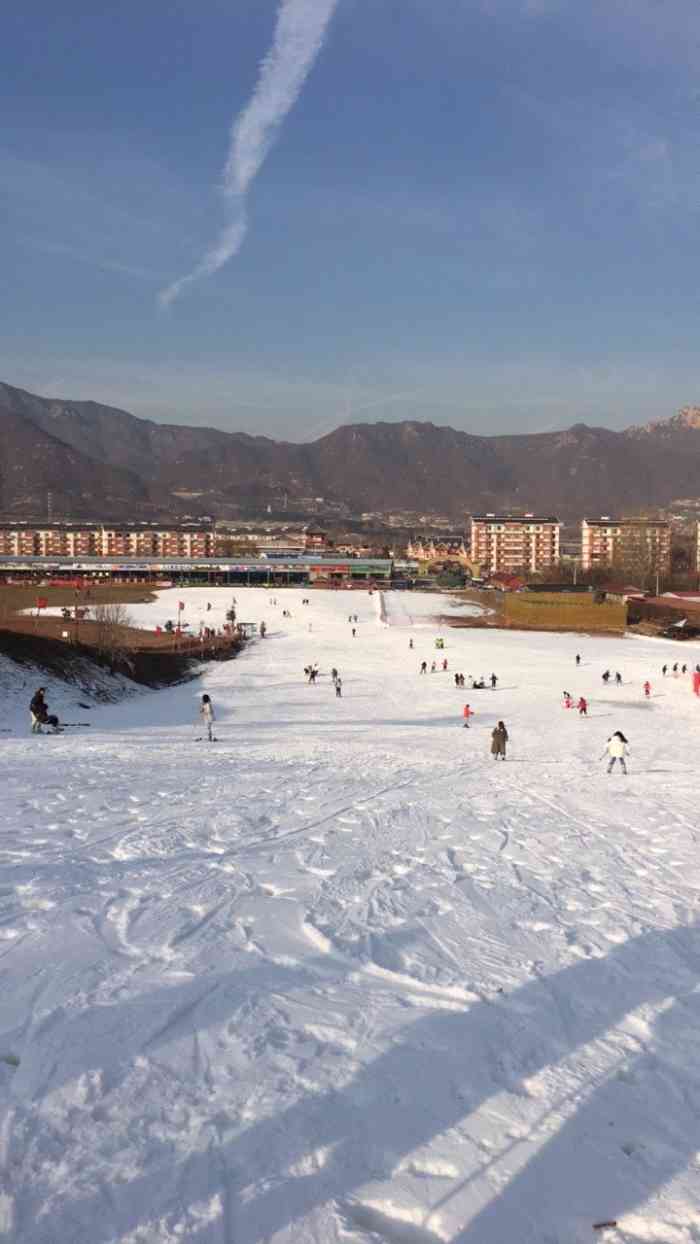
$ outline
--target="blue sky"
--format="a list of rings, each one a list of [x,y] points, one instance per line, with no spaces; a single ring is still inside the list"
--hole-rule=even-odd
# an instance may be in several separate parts
[[[0,198],[3,226],[0,236],[0,378],[41,393],[111,402],[148,417],[306,441],[346,421],[421,418],[479,433],[546,430],[584,421],[617,428],[671,414],[682,404],[700,402],[698,233],[700,222],[700,9],[697,0],[345,0],[289,0],[311,28],[321,7],[329,19],[270,145],[242,200],[224,194],[231,125],[250,106],[280,15],[277,0],[61,0],[7,0],[0,51]],[[197,267],[243,209],[248,230],[228,263],[190,283],[165,308],[158,296]]]

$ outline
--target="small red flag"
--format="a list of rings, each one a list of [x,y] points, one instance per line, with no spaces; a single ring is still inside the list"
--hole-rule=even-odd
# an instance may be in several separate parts
[[[44,597],[37,597],[36,602],[36,608],[39,610],[47,608],[48,604],[48,598]]]
[[[180,610],[184,610],[185,606],[185,602],[179,601],[178,604],[178,609]]]

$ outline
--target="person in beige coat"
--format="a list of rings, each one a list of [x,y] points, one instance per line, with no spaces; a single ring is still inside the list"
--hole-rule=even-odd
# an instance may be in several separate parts
[[[507,730],[503,721],[499,721],[496,728],[492,732],[491,752],[496,760],[500,757],[504,760],[506,759],[506,746],[509,737]]]

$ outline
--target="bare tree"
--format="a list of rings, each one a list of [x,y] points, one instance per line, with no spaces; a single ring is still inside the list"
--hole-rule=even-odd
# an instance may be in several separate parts
[[[124,631],[130,626],[132,620],[124,604],[115,602],[95,605],[94,612],[95,626],[96,630],[95,639],[97,649],[107,657],[111,670],[120,661],[126,658],[128,647],[125,641]]]

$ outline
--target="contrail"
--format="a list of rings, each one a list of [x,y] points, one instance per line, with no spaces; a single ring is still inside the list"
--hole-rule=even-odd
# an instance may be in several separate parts
[[[228,156],[223,174],[222,192],[232,205],[231,219],[219,238],[192,272],[178,279],[160,292],[159,301],[164,308],[172,304],[185,287],[199,278],[214,273],[239,252],[247,231],[245,204],[247,192],[267,156],[288,113],[293,106],[320,51],[330,22],[340,0],[280,0],[272,46],[262,62],[254,92],[246,108],[233,122]]]

